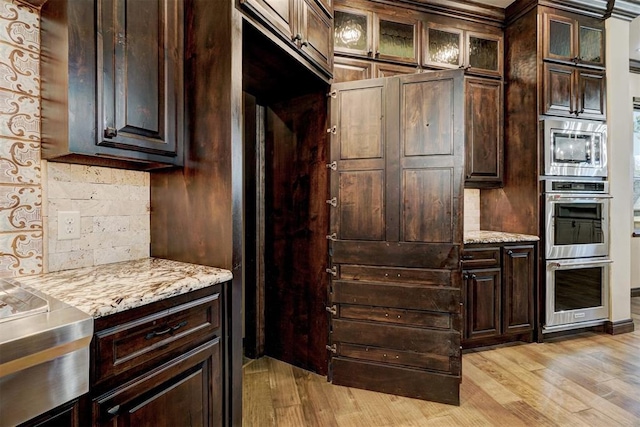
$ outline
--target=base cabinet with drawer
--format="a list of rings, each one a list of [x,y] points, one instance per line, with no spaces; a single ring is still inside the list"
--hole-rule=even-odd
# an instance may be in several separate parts
[[[521,244],[495,245],[466,245],[462,256],[464,288],[463,293],[465,319],[462,346],[466,348],[497,344],[519,340],[529,342],[533,341],[535,325],[535,311],[536,279],[535,264],[537,249],[537,242],[525,242]]]
[[[222,284],[101,318],[96,318],[91,360],[91,381],[89,394],[91,426],[224,426],[224,365],[223,324],[221,314]]]

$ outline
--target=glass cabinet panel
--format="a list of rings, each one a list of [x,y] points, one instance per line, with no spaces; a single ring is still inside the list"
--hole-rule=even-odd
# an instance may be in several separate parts
[[[549,19],[549,32],[548,36],[549,52],[552,55],[562,57],[571,57],[572,55],[573,40],[572,35],[572,26],[569,22],[564,22],[553,19]]]
[[[378,52],[380,56],[390,57],[402,59],[416,60],[416,54],[415,25],[411,23],[394,22],[394,21],[380,19],[378,29]]]
[[[456,32],[452,30],[447,30],[430,27],[426,29],[427,45],[425,59],[427,63],[433,63],[450,65],[454,66],[458,66],[462,64],[462,36],[461,32]]]
[[[335,50],[340,50],[350,52],[357,52],[366,54],[371,51],[370,43],[369,18],[366,14],[360,14],[344,11],[334,10],[334,46]]]
[[[468,60],[468,66],[472,72],[498,76],[502,74],[502,51],[501,38],[497,36],[468,33],[467,38]]]
[[[579,33],[579,43],[580,49],[579,56],[582,62],[603,63],[603,31],[595,28],[580,26]]]

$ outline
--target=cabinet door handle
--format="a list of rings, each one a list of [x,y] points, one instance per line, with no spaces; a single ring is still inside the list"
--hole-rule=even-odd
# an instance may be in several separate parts
[[[185,320],[172,327],[168,327],[165,329],[159,331],[155,331],[148,333],[144,338],[148,340],[153,338],[159,336],[169,333],[174,332],[179,329],[187,325],[188,322]]]
[[[308,41],[304,40],[305,41],[301,41],[301,47],[305,47],[308,46]]]
[[[109,415],[114,416],[118,414],[120,409],[120,405],[116,405],[110,408],[106,411]]]
[[[477,276],[475,274],[471,274],[471,279],[475,280]]]
[[[292,41],[297,41],[302,40],[302,35],[299,33],[295,34],[292,38]]]
[[[512,250],[508,250],[507,253],[509,255],[513,255],[514,252]]]
[[[117,137],[117,129],[113,127],[108,127],[104,129],[104,137],[109,139],[112,138]]]

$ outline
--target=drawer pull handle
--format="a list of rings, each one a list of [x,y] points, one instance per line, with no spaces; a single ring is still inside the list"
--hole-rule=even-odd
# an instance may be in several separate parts
[[[187,325],[188,322],[185,320],[172,327],[169,327],[165,329],[159,331],[155,331],[148,333],[144,338],[148,340],[158,336],[173,332]]]
[[[473,259],[473,255],[462,255],[461,258],[463,260],[469,260]]]
[[[107,410],[107,413],[112,416],[114,416],[118,414],[120,409],[120,405],[115,405]]]

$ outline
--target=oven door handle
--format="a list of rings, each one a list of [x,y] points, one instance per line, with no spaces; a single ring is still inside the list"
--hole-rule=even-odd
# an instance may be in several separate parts
[[[576,267],[574,268],[587,267],[597,265],[607,264],[611,264],[613,261],[609,259],[603,260],[598,260],[578,262],[549,262],[548,268],[553,270],[558,269],[564,267]]]

